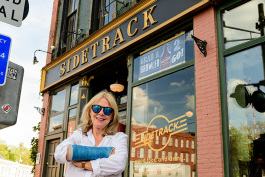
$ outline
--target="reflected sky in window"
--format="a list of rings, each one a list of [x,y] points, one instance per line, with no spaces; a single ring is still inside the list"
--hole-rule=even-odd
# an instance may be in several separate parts
[[[258,4],[263,3],[265,3],[265,0],[253,0],[255,1],[250,1],[242,5],[238,6],[234,8],[228,9],[223,12],[223,23],[224,43],[225,49],[244,43],[259,37],[261,36],[261,30],[257,29],[255,24],[259,22]],[[262,30],[264,31],[264,26]]]
[[[169,121],[186,114],[189,111],[193,112],[193,117],[187,118],[187,122],[189,129],[186,131],[191,132],[195,132],[195,118],[194,111],[195,107],[194,100],[194,66],[189,68],[185,69],[150,82],[137,87],[133,87],[132,120],[132,124],[136,125],[147,126],[153,118],[159,115],[162,115],[168,118]],[[155,119],[157,120],[152,122],[152,127],[157,129],[163,127],[168,126],[168,122],[164,119]]]

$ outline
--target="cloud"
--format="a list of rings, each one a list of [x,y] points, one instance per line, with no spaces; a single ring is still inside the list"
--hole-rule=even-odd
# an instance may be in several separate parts
[[[187,102],[185,106],[186,106],[186,108],[193,110],[195,110],[195,100],[194,102],[195,98],[194,95],[185,95],[186,100],[187,99],[186,103]]]
[[[184,85],[185,84],[185,80],[180,81],[182,82],[172,82],[171,81],[170,86],[176,86],[180,87]]]

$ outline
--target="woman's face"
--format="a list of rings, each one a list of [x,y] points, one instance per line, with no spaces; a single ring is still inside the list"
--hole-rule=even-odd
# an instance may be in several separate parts
[[[101,109],[99,113],[94,113],[91,107],[90,111],[90,115],[92,122],[94,131],[95,130],[101,130],[101,131],[105,129],[109,123],[113,118],[113,112],[109,115],[105,115],[103,111],[104,108]],[[103,97],[94,103],[93,105],[98,105],[102,107],[111,107],[109,101],[105,98]]]

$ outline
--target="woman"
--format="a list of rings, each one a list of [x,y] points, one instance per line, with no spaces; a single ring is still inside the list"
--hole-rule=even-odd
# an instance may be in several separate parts
[[[71,136],[60,143],[56,148],[54,156],[57,162],[62,163],[68,163],[66,174],[66,177],[80,177],[103,176],[121,176],[122,172],[124,171],[127,160],[127,135],[121,132],[116,132],[119,123],[118,108],[114,96],[108,91],[104,90],[99,93],[92,98],[84,107],[83,112],[81,118],[81,123],[78,128]],[[109,158],[105,158],[88,161],[84,162],[78,161],[68,161],[69,152],[67,151],[69,150],[68,146],[74,145],[78,145],[98,147],[114,147],[115,151]]]

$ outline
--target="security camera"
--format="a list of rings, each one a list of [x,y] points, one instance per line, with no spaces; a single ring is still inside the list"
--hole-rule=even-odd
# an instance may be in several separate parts
[[[51,46],[51,51],[52,53],[55,49],[55,46]]]

